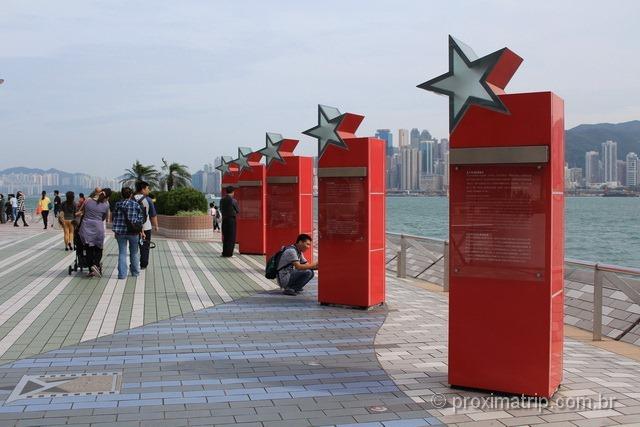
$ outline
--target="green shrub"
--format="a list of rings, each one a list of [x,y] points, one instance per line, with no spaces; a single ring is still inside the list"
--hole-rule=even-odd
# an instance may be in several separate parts
[[[169,191],[156,193],[156,208],[159,214],[170,215],[175,215],[180,211],[197,211],[206,212],[208,208],[208,203],[203,193],[193,188],[184,187],[186,188],[176,188]]]
[[[198,216],[207,215],[207,212],[205,211],[196,210],[184,211],[181,210],[176,213],[175,216],[182,217],[187,217]]]

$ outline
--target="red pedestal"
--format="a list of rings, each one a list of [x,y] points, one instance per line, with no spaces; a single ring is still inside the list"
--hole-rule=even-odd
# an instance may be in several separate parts
[[[265,210],[266,202],[266,169],[264,165],[257,163],[261,155],[257,153],[252,153],[249,157],[251,169],[246,169],[239,174],[238,185],[240,188],[240,197],[237,196],[240,212],[237,218],[237,238],[239,246],[239,252],[243,254],[252,254],[265,255],[266,227],[266,214]]]
[[[369,307],[383,303],[385,298],[385,143],[378,138],[344,138],[349,150],[329,146],[319,161],[318,168],[319,186],[318,190],[319,264],[318,299],[320,303],[364,307]]]
[[[267,167],[266,252],[266,259],[268,259],[285,245],[294,244],[297,236],[303,233],[313,236],[313,159],[309,157],[294,156],[291,154],[298,140],[283,140],[280,152],[286,163],[274,161]],[[309,250],[304,256],[311,262],[313,256],[313,251]]]
[[[560,98],[550,92],[500,95],[510,114],[503,114],[472,105],[451,135],[450,199],[449,381],[452,385],[534,396],[552,396],[562,380],[563,324],[564,214],[564,105]]]

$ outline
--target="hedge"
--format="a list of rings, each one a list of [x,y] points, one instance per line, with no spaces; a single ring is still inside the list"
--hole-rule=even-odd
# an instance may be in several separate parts
[[[206,212],[208,208],[208,203],[204,194],[193,188],[184,187],[186,188],[178,188],[165,192],[155,192],[156,199],[155,203],[157,212],[158,214],[169,215],[176,215],[180,211],[199,211]]]

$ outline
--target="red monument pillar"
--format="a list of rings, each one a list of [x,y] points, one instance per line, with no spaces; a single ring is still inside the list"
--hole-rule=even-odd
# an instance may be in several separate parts
[[[250,152],[240,156],[238,161],[240,169],[238,184],[240,191],[240,197],[237,197],[240,211],[237,217],[237,237],[240,254],[265,255],[266,214],[265,210],[266,202],[266,166],[259,163],[262,156],[259,152]],[[246,163],[243,167],[243,158]]]
[[[319,125],[303,133],[319,139],[318,181],[318,229],[319,233],[318,252],[319,264],[318,299],[321,304],[335,304],[365,308],[382,304],[385,300],[385,142],[379,139],[370,137],[356,138],[355,131],[365,117],[349,113],[341,114],[336,108],[319,106]]]
[[[562,99],[549,92],[504,95],[503,90],[522,60],[506,48],[479,59],[472,58],[472,50],[450,38],[450,72],[418,87],[450,95],[451,117],[450,161],[449,340],[449,381],[451,385],[533,396],[552,397],[562,380],[563,353],[564,181],[564,108]],[[465,75],[482,76],[472,85],[457,85],[452,79]]]
[[[282,135],[274,134],[267,134],[267,146],[264,150],[260,150],[267,160],[266,223],[266,259],[268,259],[283,246],[295,243],[296,236],[303,233],[313,236],[313,161],[312,157],[294,156],[293,152],[299,140],[289,139],[282,139]],[[313,251],[309,251],[304,255],[310,262],[313,258]],[[276,149],[274,156],[273,149],[274,145]]]

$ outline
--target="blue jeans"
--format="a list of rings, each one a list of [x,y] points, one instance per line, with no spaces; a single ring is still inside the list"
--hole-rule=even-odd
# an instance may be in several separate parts
[[[314,277],[314,270],[294,270],[290,274],[288,283],[287,288],[298,292],[303,289],[306,284]]]
[[[129,259],[130,263],[129,267],[131,275],[135,277],[139,275],[140,269],[139,235],[117,234],[115,236],[118,243],[118,248],[119,252],[118,257],[118,279],[126,279],[128,270],[127,265],[127,242],[129,247]]]

